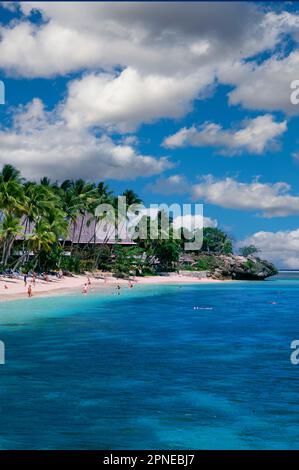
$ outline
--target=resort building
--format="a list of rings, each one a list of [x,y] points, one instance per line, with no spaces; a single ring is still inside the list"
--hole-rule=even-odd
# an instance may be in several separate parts
[[[135,243],[129,236],[127,232],[125,223],[120,224],[120,227],[116,230],[115,226],[105,221],[98,222],[90,215],[88,214],[83,217],[79,216],[75,223],[70,223],[68,235],[65,239],[61,239],[65,247],[65,248],[76,245],[84,246],[88,244],[92,245],[93,244],[100,245],[104,244],[109,245],[124,245],[126,246],[135,245]],[[27,223],[23,220],[24,234],[17,236],[17,240],[21,241],[30,236],[34,230],[34,224]]]

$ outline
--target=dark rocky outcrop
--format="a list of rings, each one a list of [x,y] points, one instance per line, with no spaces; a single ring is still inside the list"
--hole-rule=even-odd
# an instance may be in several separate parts
[[[193,272],[205,272],[205,276],[217,279],[253,280],[263,280],[278,273],[278,271],[273,264],[265,260],[252,256],[247,256],[247,257],[230,254],[226,254],[206,253],[201,252],[189,255],[193,260],[192,264],[189,259],[187,260],[182,258],[180,264],[180,270],[188,269]]]
[[[233,255],[217,255],[216,258],[218,262],[213,270],[210,271],[210,276],[214,278],[221,279],[250,280],[263,280],[278,273],[274,265],[268,261],[250,256],[246,257]]]

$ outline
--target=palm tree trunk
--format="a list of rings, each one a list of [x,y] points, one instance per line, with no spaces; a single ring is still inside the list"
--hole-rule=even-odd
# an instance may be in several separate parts
[[[24,229],[23,247],[22,249],[23,255],[25,252],[25,244],[27,232],[29,219],[27,218],[29,217],[26,217]]]
[[[2,261],[4,268],[7,264],[7,262],[10,256],[14,241],[15,237],[10,235],[11,236],[8,236],[5,242],[5,250],[3,250],[3,256]]]
[[[79,233],[78,242],[77,242],[79,246],[80,244],[82,234],[83,226],[85,219],[86,212],[84,211],[81,222],[81,224]]]
[[[6,249],[7,242],[5,238],[3,244],[2,259],[2,263],[3,267],[5,267],[5,263],[4,262],[6,257],[6,253],[7,247]]]
[[[74,241],[75,233],[77,225],[77,220],[74,220],[73,223],[72,239],[71,240],[71,251],[70,249],[71,254],[73,253]]]
[[[25,253],[21,256],[20,257],[17,261],[15,265],[14,265],[12,269],[15,271],[21,264],[24,259],[25,261],[28,254],[27,252]]]

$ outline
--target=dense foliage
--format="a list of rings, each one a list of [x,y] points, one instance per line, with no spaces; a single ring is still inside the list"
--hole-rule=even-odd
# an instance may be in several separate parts
[[[89,242],[82,244],[82,235],[84,231],[84,224],[93,221],[99,223],[101,219],[96,210],[99,204],[109,204],[115,209],[117,205],[117,198],[104,182],[96,184],[82,180],[67,180],[61,183],[52,182],[46,177],[39,182],[24,181],[19,171],[10,165],[5,165],[0,173],[0,209],[1,213],[0,234],[1,266],[2,270],[6,268],[41,271],[62,269],[74,272],[99,269],[112,271],[121,275],[152,273],[177,269],[184,247],[183,240],[176,239],[174,228],[170,225],[170,237],[166,240],[161,225],[162,212],[158,214],[158,236],[152,240],[149,235],[137,238],[134,246],[109,245],[107,239],[95,244],[95,234]],[[218,228],[204,228],[202,253],[232,253],[232,240]],[[143,203],[133,191],[128,189],[123,194],[126,198],[127,206]],[[78,235],[75,243],[68,241],[71,230],[76,231]],[[197,269],[206,267],[210,261],[205,261],[197,260]],[[150,226],[150,218],[146,217],[146,227]]]
[[[249,246],[244,246],[239,248],[239,251],[240,255],[244,256],[244,257],[257,255],[258,254],[260,250],[254,245],[247,245]]]

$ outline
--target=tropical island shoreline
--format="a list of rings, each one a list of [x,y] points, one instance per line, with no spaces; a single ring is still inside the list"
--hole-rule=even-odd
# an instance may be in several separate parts
[[[235,247],[232,237],[218,227],[205,226],[202,214],[199,226],[185,227],[181,216],[177,227],[169,207],[161,206],[156,214],[151,216],[141,200],[133,190],[127,189],[120,195],[114,194],[103,181],[97,184],[82,179],[51,182],[46,176],[38,182],[24,180],[19,170],[7,163],[0,173],[0,300],[39,295],[72,290],[86,294],[91,290],[90,281],[92,277],[98,280],[94,285],[115,285],[119,291],[123,284],[133,288],[135,280],[141,284],[217,282],[224,280],[263,280],[278,273],[276,267],[270,262],[259,257],[259,248],[253,245]]]
[[[232,282],[229,280],[224,280],[208,278],[200,278],[177,274],[173,274],[166,276],[153,276],[137,277],[130,281],[110,276],[106,279],[99,279],[90,277],[91,284],[87,287],[87,294],[83,292],[84,288],[88,283],[88,277],[85,275],[76,275],[59,279],[52,278],[48,281],[37,279],[33,287],[30,277],[26,287],[22,279],[4,279],[0,281],[0,302],[12,301],[13,300],[38,298],[42,297],[57,296],[69,294],[76,294],[87,295],[90,293],[102,292],[103,293],[112,289],[117,289],[117,285],[121,288],[127,288],[131,285],[134,287],[140,285],[155,285],[163,284],[167,285],[180,284],[198,284]],[[32,285],[32,298],[28,298],[28,285]]]

